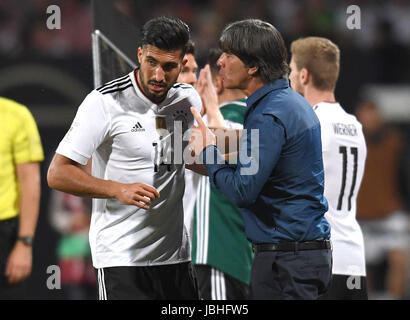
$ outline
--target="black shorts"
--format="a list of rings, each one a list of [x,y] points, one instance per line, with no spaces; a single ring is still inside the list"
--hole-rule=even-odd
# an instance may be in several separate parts
[[[194,273],[190,262],[155,266],[129,267],[112,267],[96,269],[98,284],[98,296],[99,300],[198,300],[199,296]]]
[[[200,298],[206,300],[245,300],[249,298],[250,289],[248,285],[209,265],[204,265],[198,264],[194,266],[195,272],[197,276]]]
[[[9,284],[8,278],[5,275],[6,267],[9,256],[15,244],[17,239],[18,229],[18,218],[11,218],[13,219],[1,220],[0,223],[0,300],[20,300],[28,298],[28,278],[13,285]]]
[[[355,276],[343,275],[333,274],[330,286],[326,294],[321,297],[320,300],[368,300],[367,288],[366,277],[362,276]]]

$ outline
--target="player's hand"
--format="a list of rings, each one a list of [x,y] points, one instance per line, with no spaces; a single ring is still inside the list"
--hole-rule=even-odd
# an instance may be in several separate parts
[[[210,145],[216,145],[216,137],[207,126],[206,126],[201,117],[195,108],[191,107],[190,110],[198,124],[198,126],[194,126],[190,129],[192,129],[192,133],[190,141],[190,147],[194,152],[197,157],[203,150],[205,148]]]
[[[32,266],[32,247],[24,244],[19,241],[17,241],[15,245],[8,258],[6,268],[6,272],[5,274],[10,284],[15,284],[23,280],[29,276],[31,272]]]
[[[134,183],[132,184],[118,184],[117,190],[115,190],[115,197],[120,201],[125,204],[132,205],[148,210],[151,204],[151,202],[160,197],[159,191],[152,186],[142,183]]]

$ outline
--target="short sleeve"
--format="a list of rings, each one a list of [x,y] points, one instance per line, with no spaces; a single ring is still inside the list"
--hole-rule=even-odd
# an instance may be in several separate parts
[[[40,137],[36,123],[30,111],[26,107],[22,107],[17,114],[15,132],[13,142],[13,156],[16,163],[38,162],[44,160],[44,155]]]
[[[110,125],[110,118],[105,106],[106,104],[104,101],[102,94],[94,90],[86,97],[78,109],[78,110],[70,128],[56,150],[56,153],[60,154],[83,165],[87,164],[88,160],[99,146],[103,142],[109,131]]]

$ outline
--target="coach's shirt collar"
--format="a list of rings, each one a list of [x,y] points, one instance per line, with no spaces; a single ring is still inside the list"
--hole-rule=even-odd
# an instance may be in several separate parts
[[[284,89],[289,87],[289,81],[290,80],[281,78],[277,80],[272,83],[266,84],[264,86],[257,90],[248,97],[246,101],[247,107],[247,111],[255,104],[266,95],[272,91],[280,89]]]

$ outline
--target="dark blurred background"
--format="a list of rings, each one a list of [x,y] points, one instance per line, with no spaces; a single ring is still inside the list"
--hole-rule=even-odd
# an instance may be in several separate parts
[[[113,0],[117,8],[139,27],[150,18],[161,15],[176,15],[189,24],[197,50],[197,60],[200,67],[204,65],[207,49],[216,45],[219,34],[226,24],[233,21],[251,17],[265,20],[273,24],[282,34],[287,44],[300,37],[311,35],[327,37],[339,45],[341,52],[341,72],[336,91],[337,100],[351,113],[361,101],[371,100],[378,104],[385,118],[403,132],[405,141],[409,141],[410,101],[410,0],[377,1],[269,0],[163,0],[151,1]],[[64,299],[64,290],[50,290],[46,288],[47,266],[57,264],[56,245],[60,235],[50,224],[49,212],[50,192],[45,177],[49,162],[59,142],[69,127],[79,105],[87,93],[93,89],[93,76],[91,46],[92,14],[90,0],[0,0],[0,95],[13,99],[28,106],[37,121],[46,158],[42,165],[43,185],[40,217],[35,240],[33,275],[31,279],[31,295],[33,299]],[[345,24],[348,17],[347,7],[353,4],[361,8],[361,30],[349,30]],[[61,29],[49,30],[45,22],[49,16],[46,11],[49,5],[58,5],[61,10]],[[135,53],[137,49],[137,38],[136,34]]]

